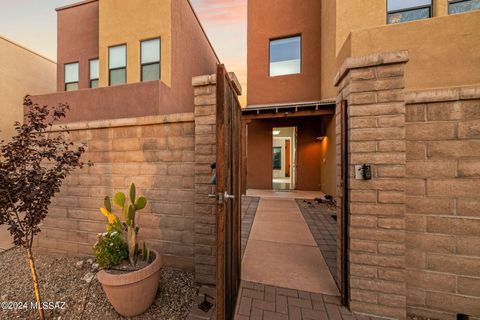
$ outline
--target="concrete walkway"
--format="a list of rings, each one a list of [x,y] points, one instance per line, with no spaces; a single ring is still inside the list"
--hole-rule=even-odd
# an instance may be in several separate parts
[[[297,197],[294,192],[284,194],[280,197],[276,197],[270,193],[263,193],[259,204],[242,263],[242,280],[251,282],[264,284],[277,287],[286,288],[334,296],[338,296],[339,292],[317,245],[296,203],[293,199]],[[259,195],[258,191],[248,195]]]

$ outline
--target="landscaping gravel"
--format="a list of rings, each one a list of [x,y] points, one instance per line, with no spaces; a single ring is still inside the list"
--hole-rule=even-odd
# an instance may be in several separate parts
[[[88,261],[77,258],[36,255],[36,264],[43,302],[58,302],[55,309],[46,311],[46,318],[59,320],[68,319],[125,319],[118,315],[108,301],[99,282],[94,277],[88,285],[89,275],[92,271],[92,260]],[[26,257],[25,250],[18,249],[0,252],[0,319],[36,319],[37,311],[30,308],[30,303],[35,301],[31,276]],[[193,273],[167,268],[163,268],[161,272],[161,281],[155,302],[146,313],[133,319],[140,319],[181,320],[185,319],[194,303],[198,289],[194,284]],[[27,308],[20,310],[5,310],[6,302],[27,303]],[[85,308],[82,316],[82,309],[85,304]],[[64,309],[60,308],[65,303]]]

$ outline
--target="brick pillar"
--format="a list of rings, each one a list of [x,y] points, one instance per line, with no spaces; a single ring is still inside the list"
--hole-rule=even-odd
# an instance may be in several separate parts
[[[194,88],[195,120],[195,192],[194,213],[195,219],[194,223],[195,227],[194,236],[194,257],[195,279],[196,283],[214,285],[215,283],[216,269],[216,220],[215,215],[216,209],[214,200],[208,198],[208,194],[212,193],[213,187],[210,183],[211,175],[212,174],[210,164],[216,161],[216,75],[207,75],[192,78],[192,84]]]
[[[349,264],[350,308],[355,312],[390,318],[406,319],[405,246],[405,165],[406,159],[405,132],[404,70],[408,57],[407,52],[394,52],[347,59],[336,78],[337,95],[337,118],[342,101],[347,101],[348,105],[349,173],[349,182],[347,186],[349,193]],[[354,165],[372,164],[372,180],[354,180]],[[341,131],[342,122],[337,120],[337,133]]]

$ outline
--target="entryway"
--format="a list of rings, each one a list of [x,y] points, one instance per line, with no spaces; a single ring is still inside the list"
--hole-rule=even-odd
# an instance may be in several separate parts
[[[272,188],[275,190],[295,190],[296,174],[296,134],[297,130],[296,127],[280,127],[272,129],[272,178]]]

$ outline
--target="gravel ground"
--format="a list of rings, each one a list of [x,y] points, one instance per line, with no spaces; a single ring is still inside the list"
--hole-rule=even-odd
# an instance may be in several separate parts
[[[94,278],[90,286],[82,279],[90,270],[90,266],[86,261],[81,269],[76,269],[76,264],[81,259],[65,257],[55,257],[43,255],[36,255],[36,263],[43,302],[65,302],[65,309],[46,310],[47,319],[125,319],[116,313],[109,303],[99,282]],[[20,249],[13,249],[0,253],[0,319],[36,319],[36,311],[30,309],[30,302],[35,302],[30,272],[28,267],[26,254]],[[161,272],[161,280],[156,300],[150,309],[144,314],[134,319],[184,320],[194,303],[198,289],[194,284],[192,273],[167,268],[163,268]],[[7,310],[1,308],[4,302],[28,302],[28,310]],[[82,316],[81,315],[84,303],[86,307]],[[87,297],[87,290],[89,290],[87,302]]]

